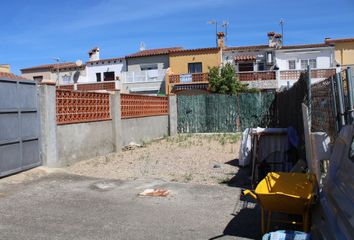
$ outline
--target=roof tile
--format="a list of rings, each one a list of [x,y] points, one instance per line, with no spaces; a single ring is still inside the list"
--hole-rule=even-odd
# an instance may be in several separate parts
[[[28,79],[27,79],[21,76],[16,75],[12,73],[0,72],[0,79],[4,79],[17,80],[30,80]]]
[[[160,55],[169,54],[171,51],[183,49],[180,47],[172,47],[170,48],[163,48],[153,49],[145,50],[134,53],[127,56],[126,56],[127,58],[142,57],[149,56]]]

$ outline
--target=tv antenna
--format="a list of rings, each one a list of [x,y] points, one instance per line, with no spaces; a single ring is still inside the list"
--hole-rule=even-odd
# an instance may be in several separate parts
[[[145,44],[142,40],[142,42],[140,42],[140,46],[139,49],[140,51],[144,51],[146,48]]]
[[[221,26],[225,29],[225,42],[227,42],[228,32],[229,22],[224,20]]]
[[[283,19],[282,20],[281,18],[279,23],[281,27],[282,41],[282,45],[284,45],[284,25],[285,23]]]

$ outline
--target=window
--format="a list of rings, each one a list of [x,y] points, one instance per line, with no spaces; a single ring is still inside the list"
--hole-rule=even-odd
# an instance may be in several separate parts
[[[260,62],[258,64],[258,71],[264,71],[265,69],[264,63]]]
[[[239,63],[238,66],[239,72],[252,71],[254,71],[254,63],[252,62],[241,62],[243,63]]]
[[[114,81],[115,79],[115,73],[113,72],[104,72],[104,81]]]
[[[96,73],[96,80],[97,82],[101,82],[101,73]]]
[[[311,59],[307,60],[301,60],[301,69],[307,69],[307,65],[310,65],[310,68],[317,68],[317,63],[316,59]]]
[[[188,63],[188,73],[202,73],[202,63],[200,62],[196,62],[198,63]]]
[[[309,60],[301,60],[301,69],[307,69],[308,61]]]
[[[142,71],[149,70],[153,70],[158,69],[158,65],[156,64],[143,64],[141,65],[140,66],[140,67]]]
[[[289,66],[289,70],[297,69],[296,68],[296,61],[294,60],[289,60],[288,62]]]
[[[43,78],[43,76],[33,76],[33,80],[39,83],[42,82]]]
[[[317,64],[316,59],[310,59],[309,62],[310,67],[313,69],[313,68],[317,68]]]

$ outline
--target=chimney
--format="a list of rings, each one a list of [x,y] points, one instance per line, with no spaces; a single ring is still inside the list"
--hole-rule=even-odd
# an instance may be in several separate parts
[[[277,33],[274,35],[276,47],[282,47],[282,34]]]
[[[89,61],[96,61],[100,59],[99,52],[99,48],[96,47],[92,49],[88,52],[89,54]]]
[[[217,39],[218,47],[223,49],[224,47],[225,49],[225,36],[224,32],[218,32],[217,35]]]
[[[275,48],[283,46],[282,45],[282,35],[278,33],[273,32],[269,32],[267,33],[268,39],[268,46],[271,47],[275,47]]]

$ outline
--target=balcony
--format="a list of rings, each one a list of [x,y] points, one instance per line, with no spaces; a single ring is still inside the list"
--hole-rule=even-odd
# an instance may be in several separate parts
[[[330,77],[335,74],[336,70],[334,69],[314,69],[312,70],[311,71],[311,78],[322,78],[324,79]],[[298,80],[302,72],[304,72],[304,70],[286,70],[284,71],[280,71],[280,79],[283,80]]]
[[[123,72],[122,77],[124,79],[124,83],[138,83],[157,82],[161,82],[164,80],[166,73],[166,69],[158,70],[152,69],[154,70],[134,71]]]
[[[238,72],[237,74],[239,78],[239,81],[250,81],[269,80],[276,80],[276,72],[274,71],[252,71],[248,72]]]
[[[189,74],[173,75],[169,75],[169,83],[172,84],[180,84],[197,83],[204,83],[208,82],[208,77],[209,79],[208,73],[192,73],[194,74]]]

